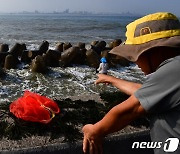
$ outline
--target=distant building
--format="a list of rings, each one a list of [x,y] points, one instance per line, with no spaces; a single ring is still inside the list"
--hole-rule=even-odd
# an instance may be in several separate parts
[[[61,13],[69,14],[69,9],[66,9],[66,10]]]

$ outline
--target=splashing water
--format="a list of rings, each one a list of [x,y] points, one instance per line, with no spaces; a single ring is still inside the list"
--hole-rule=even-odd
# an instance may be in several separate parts
[[[34,73],[29,69],[11,69],[6,71],[6,76],[0,79],[0,95],[1,103],[14,100],[21,96],[25,90],[29,90],[35,92],[45,95],[53,99],[59,99],[71,96],[78,96],[83,95],[98,94],[104,91],[114,91],[118,90],[110,85],[108,86],[100,85],[95,85],[94,82],[97,78],[95,71],[95,69],[87,66],[72,66],[74,67],[60,68],[62,67],[51,68],[47,74]],[[138,82],[142,82],[145,78],[143,74],[139,68],[135,65],[132,65],[128,67],[120,67],[109,70],[109,74],[122,79]]]

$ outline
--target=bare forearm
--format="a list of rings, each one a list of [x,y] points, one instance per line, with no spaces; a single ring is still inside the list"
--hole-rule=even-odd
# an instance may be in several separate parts
[[[138,83],[128,81],[113,77],[114,76],[107,76],[106,80],[107,79],[106,83],[107,82],[111,84],[117,88],[121,91],[127,94],[128,95],[133,95],[135,91],[136,91],[143,85]]]
[[[120,130],[126,126],[132,121],[137,118],[145,114],[145,111],[139,103],[134,104],[136,105],[131,105],[132,101],[136,99],[135,98],[133,95],[130,99],[130,100],[125,101],[122,103],[116,106],[109,111],[103,119],[94,125],[96,131],[103,136],[104,136],[110,133]]]
[[[142,85],[141,84],[128,81],[116,78],[113,80],[112,81],[112,85],[116,87],[121,91],[127,94],[127,95],[131,95],[135,93],[133,92],[136,92]]]

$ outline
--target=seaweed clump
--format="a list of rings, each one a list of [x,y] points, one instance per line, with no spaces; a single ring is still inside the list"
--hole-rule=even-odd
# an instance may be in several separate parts
[[[128,96],[122,93],[118,92],[114,92],[112,93],[100,93],[101,98],[104,103],[97,102],[94,100],[85,101],[79,100],[64,99],[62,100],[54,100],[60,108],[61,112],[53,118],[51,122],[47,124],[44,124],[24,121],[15,117],[12,113],[9,112],[9,107],[10,103],[0,104],[0,140],[4,138],[11,140],[20,140],[27,137],[38,136],[48,136],[52,142],[54,139],[63,138],[63,142],[73,142],[79,140],[81,140],[83,136],[81,130],[83,126],[88,123],[92,123],[93,124],[102,119],[107,112],[114,106],[118,104],[128,98]],[[136,121],[131,125],[138,127],[144,125],[148,127],[147,120],[143,118]]]

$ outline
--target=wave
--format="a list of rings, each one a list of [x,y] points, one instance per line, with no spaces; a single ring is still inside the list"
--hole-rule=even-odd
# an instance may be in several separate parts
[[[104,91],[116,91],[117,89],[111,86],[104,87],[103,85],[95,85],[94,82],[97,78],[96,72],[93,68],[86,66],[72,66],[74,67],[60,68],[61,67],[54,68],[50,68],[50,71],[46,74],[37,73],[33,73],[28,69],[12,69],[7,71],[7,76],[0,80],[2,85],[4,85],[0,87],[0,96],[1,96],[0,100],[3,104],[3,102],[12,101],[23,95],[24,90],[28,90],[42,94],[54,99],[58,99],[70,96],[89,95],[93,93],[98,94]],[[141,82],[146,78],[141,71],[136,65],[133,65],[128,67],[123,67],[119,66],[118,68],[109,70],[109,74],[114,76],[120,78],[132,81]]]

